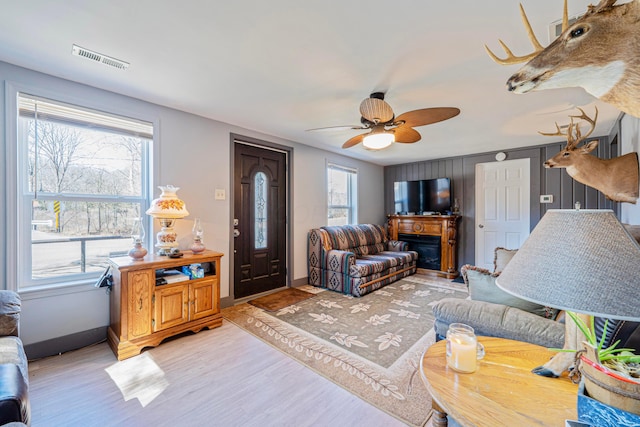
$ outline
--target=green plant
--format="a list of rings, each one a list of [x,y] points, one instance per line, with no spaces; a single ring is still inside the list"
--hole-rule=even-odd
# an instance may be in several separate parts
[[[600,363],[612,369],[632,377],[638,377],[640,374],[640,356],[633,353],[636,350],[627,348],[616,348],[620,343],[620,339],[604,349],[605,333],[599,340],[595,332],[594,317],[590,315],[590,324],[588,325],[579,317],[575,313],[567,311],[567,315],[571,318],[586,338],[588,344],[594,347]],[[575,352],[578,350],[568,349],[553,349],[557,351],[570,352]],[[607,331],[608,320],[605,320],[604,330]]]

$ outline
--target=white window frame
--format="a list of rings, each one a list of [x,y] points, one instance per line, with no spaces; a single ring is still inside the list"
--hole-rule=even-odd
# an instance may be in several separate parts
[[[153,124],[154,135],[142,164],[142,197],[144,201],[141,208],[146,209],[150,203],[153,185],[156,180],[158,143],[156,143],[159,126],[159,118],[114,108],[101,102],[98,97],[93,98],[79,92],[87,89],[71,89],[67,92],[58,91],[43,87],[5,81],[5,124],[6,155],[5,189],[7,197],[6,211],[6,235],[5,239],[7,288],[33,298],[77,292],[81,290],[93,290],[95,281],[101,273],[88,273],[76,278],[55,278],[51,280],[39,280],[40,286],[18,286],[26,280],[32,282],[30,268],[26,269],[19,267],[26,264],[30,265],[31,237],[26,233],[31,227],[30,219],[25,226],[25,218],[18,218],[19,212],[24,212],[24,198],[20,191],[21,182],[19,162],[18,121],[18,94],[23,93],[69,105],[123,117],[128,117]],[[150,235],[150,220],[144,216],[146,235]]]
[[[329,211],[332,209],[348,209],[348,224],[358,224],[358,190],[358,172],[357,168],[346,166],[331,162],[326,162],[326,177],[325,181],[326,185],[326,190],[325,192],[327,199],[326,207],[327,205],[326,217],[328,223],[329,217]],[[330,171],[331,169],[345,172],[350,174],[348,185],[348,200],[346,205],[331,205],[331,199],[329,196],[329,181]]]

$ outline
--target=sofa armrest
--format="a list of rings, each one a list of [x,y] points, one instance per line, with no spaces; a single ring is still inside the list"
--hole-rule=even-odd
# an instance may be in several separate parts
[[[394,240],[388,240],[387,242],[386,249],[387,251],[400,252],[408,251],[409,249],[409,245],[407,242]]]
[[[0,290],[0,336],[19,336],[19,323],[21,307],[21,301],[19,295],[15,292],[7,290]]]
[[[433,308],[436,335],[445,336],[450,323],[463,323],[473,327],[477,335],[503,338],[527,342],[547,347],[562,348],[564,341],[565,324],[549,319],[509,306],[480,301],[445,298],[435,304]]]
[[[348,274],[350,270],[350,267],[356,264],[356,258],[355,253],[348,251],[333,249],[326,252],[326,256],[324,262],[323,268],[327,270],[341,273]]]

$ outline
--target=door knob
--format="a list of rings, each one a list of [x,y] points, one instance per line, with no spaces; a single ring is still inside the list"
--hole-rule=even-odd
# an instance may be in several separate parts
[[[484,225],[483,224],[479,224],[479,228],[482,228],[480,229],[484,228]]]
[[[240,236],[240,231],[238,229],[234,229],[233,232],[233,236],[237,238],[238,237]]]

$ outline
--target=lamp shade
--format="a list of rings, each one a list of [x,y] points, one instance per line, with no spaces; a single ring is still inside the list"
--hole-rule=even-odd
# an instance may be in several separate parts
[[[180,187],[175,187],[171,185],[160,186],[161,194],[158,198],[153,200],[150,207],[145,213],[156,218],[174,219],[181,218],[188,216],[189,212],[187,211],[185,202],[179,199],[176,194]]]
[[[634,321],[640,320],[640,246],[619,221],[611,210],[549,210],[543,217],[497,279],[496,284],[507,292],[527,300],[555,308],[602,317]]]

